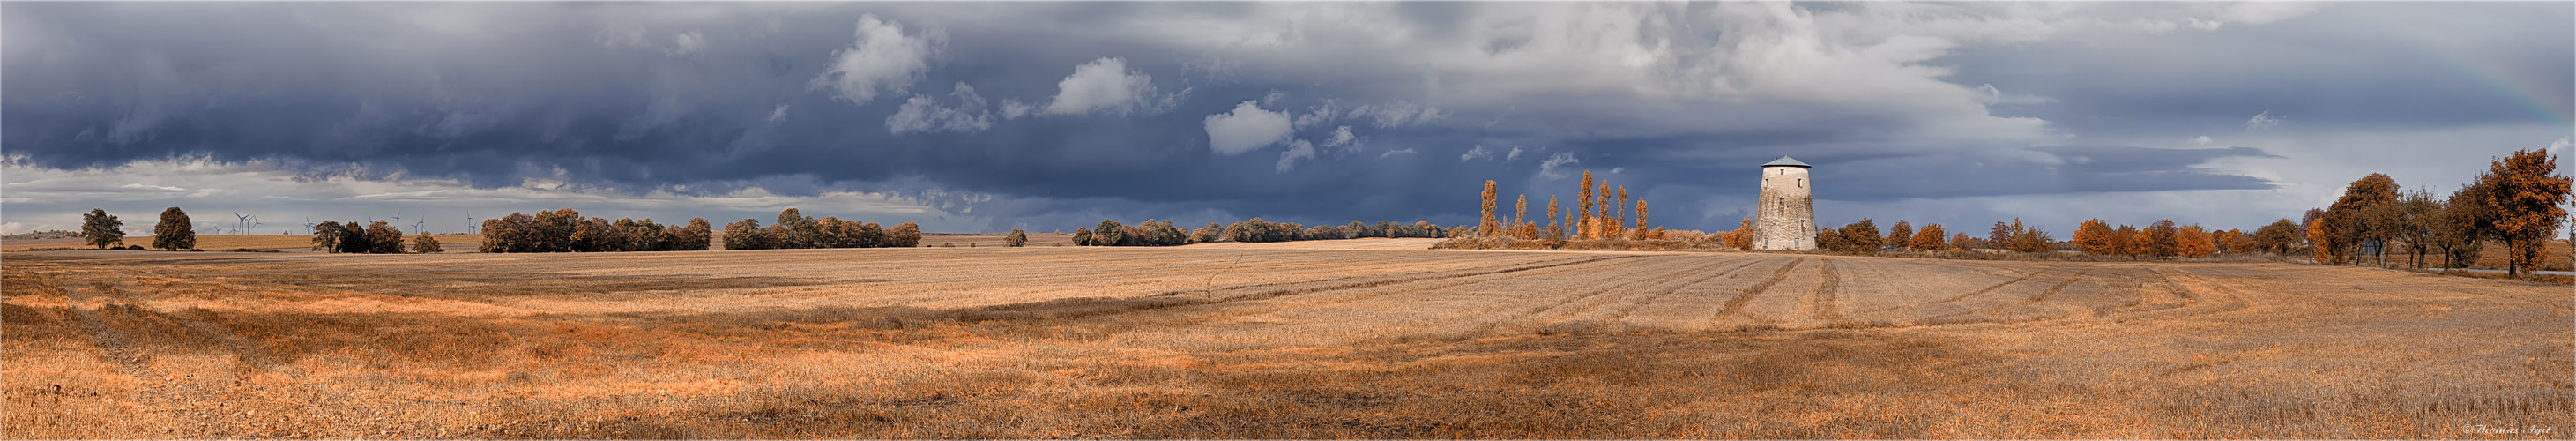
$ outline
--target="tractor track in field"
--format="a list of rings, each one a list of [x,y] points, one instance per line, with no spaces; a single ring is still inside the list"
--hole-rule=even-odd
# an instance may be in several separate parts
[[[1324,281],[1264,282],[1226,290],[1239,291],[1262,287],[1276,287],[1246,293],[1219,295],[1212,289],[1179,289],[1135,297],[1079,297],[968,308],[950,310],[950,316],[964,322],[978,322],[1024,318],[1066,319],[1153,311],[1186,306],[1229,304],[1327,292],[1353,290],[1408,284],[1450,281],[1454,284],[1423,288],[1427,290],[1483,281],[1457,281],[1463,279],[1494,275],[1520,277],[1531,271],[1557,269],[1579,265],[1639,257],[1634,255],[1612,255],[1558,260],[1498,268],[1479,268],[1422,275],[1386,275],[1337,278]],[[1321,303],[1326,304],[1352,301],[1387,294],[1378,294]],[[1260,311],[1239,311],[1236,315],[1254,314]]]
[[[1879,312],[1898,309],[1905,309],[1907,316],[1917,315],[1923,307],[1935,305],[1959,302],[1968,298],[1988,293],[2003,287],[2023,282],[2053,271],[2049,269],[2041,269],[2024,274],[2017,278],[1987,286],[1970,292],[1920,304],[1882,308],[1862,312]]]
[[[1679,292],[1688,287],[1712,280],[1726,278],[1753,266],[1766,261],[1762,259],[1751,259],[1742,264],[1722,271],[1715,271],[1710,274],[1671,285],[1667,288],[1660,290],[1628,304],[1613,312],[1611,316],[1604,322],[1616,324],[1623,322],[1635,312],[1647,305]]]
[[[1820,269],[1821,280],[1818,286],[1808,296],[1811,318],[1823,323],[1829,324],[1842,320],[1843,315],[1838,309],[1836,302],[1841,277],[1837,273],[1837,266],[1830,260],[1824,260]]]
[[[1801,257],[1796,260],[1774,272],[1771,276],[1747,288],[1737,295],[1728,299],[1717,313],[1713,316],[1712,320],[1725,318],[1740,315],[1750,302],[1757,296],[1790,277],[1799,264],[1804,263],[1809,258]]]
[[[2051,297],[2084,278],[2089,273],[2082,271],[2078,271],[2072,276],[2030,297],[2017,302],[2006,304],[1999,304],[1979,312],[1991,316],[1996,315],[2006,309],[2017,307],[2024,307],[2046,301]]]
[[[1580,294],[1568,296],[1555,302],[1530,308],[1523,312],[1491,320],[1476,330],[1476,334],[1486,334],[1507,325],[1520,322],[1531,322],[1542,325],[1598,308],[1567,309],[1568,306],[1621,293],[1632,287],[1643,286],[1650,293],[1655,287],[1688,282],[1681,280],[1661,280],[1651,277],[1630,277],[1629,280],[1609,285],[1598,285],[1586,289]],[[1691,267],[1691,271],[1703,272],[1730,263],[1723,261],[1714,261]]]

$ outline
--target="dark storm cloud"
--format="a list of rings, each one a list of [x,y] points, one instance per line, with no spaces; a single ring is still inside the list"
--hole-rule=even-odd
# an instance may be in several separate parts
[[[2339,128],[2442,127],[2523,123],[2567,126],[2563,109],[2576,108],[2576,29],[2567,25],[2576,3],[2438,3],[2331,4],[2314,13],[2258,26],[2226,26],[2207,32],[2178,31],[2156,38],[2054,40],[2023,45],[1964,48],[1941,64],[1957,67],[1963,84],[1994,84],[2007,91],[2053,97],[2054,102],[1998,107],[1998,114],[2044,115],[2059,126],[2098,135],[2197,131],[2217,135],[2239,131],[2249,117],[2266,112],[2294,124]]]
[[[1981,45],[1996,37],[1926,24],[1911,38],[1844,35],[1844,28],[1903,28],[1943,14],[2012,14],[1979,6],[1930,5],[1936,15],[1885,4],[1463,4],[1050,3],[830,4],[422,3],[7,3],[0,144],[35,167],[89,168],[176,157],[281,163],[314,174],[453,179],[488,189],[556,179],[622,191],[714,195],[750,189],[795,196],[839,190],[894,192],[951,215],[987,218],[998,229],[1155,217],[1194,223],[1244,216],[1307,222],[1425,218],[1448,225],[1470,221],[1478,181],[1496,179],[1510,192],[1571,195],[1571,180],[1542,173],[1542,163],[1563,154],[1562,173],[1589,169],[1667,202],[1662,212],[1732,213],[1741,209],[1706,193],[1750,192],[1748,167],[1786,153],[1820,165],[1821,197],[1862,201],[2027,194],[2272,188],[2266,180],[2199,168],[2215,158],[2270,156],[2262,150],[2067,147],[2070,127],[2121,133],[2114,123],[2066,118],[2128,118],[2097,103],[2243,119],[2268,99],[2310,104],[2347,93],[2403,99],[2437,92],[2392,92],[2375,72],[2415,72],[2340,50],[2299,53],[2342,79],[2253,99],[2220,85],[2320,73],[2287,66],[2135,76],[2144,89],[2081,89],[2074,80],[2010,71],[2034,63]],[[1237,153],[1211,148],[1210,116],[1230,113],[1246,102],[1297,121],[1280,140]],[[2233,47],[2239,38],[2275,37],[2247,23],[2218,31],[2108,31],[2114,44]],[[2163,61],[2121,62],[2041,43],[2027,50],[2109,72]],[[2152,100],[2150,91],[2220,90],[2224,98]],[[1120,75],[1070,79],[1081,67],[1113,60]],[[1726,228],[1733,224],[1674,216],[1681,228]],[[2336,115],[2282,103],[2303,121]],[[2352,33],[2371,26],[2302,25]],[[2505,117],[2468,111],[2462,121]],[[2227,56],[2283,58],[2257,50]],[[1961,79],[1925,66],[1954,66]]]

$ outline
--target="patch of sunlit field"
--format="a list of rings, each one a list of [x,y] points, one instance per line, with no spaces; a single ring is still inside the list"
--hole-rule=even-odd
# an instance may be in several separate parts
[[[309,249],[313,247],[312,236],[296,235],[201,235],[195,237],[197,249],[212,251],[240,249]],[[0,245],[0,251],[21,251],[33,248],[90,248],[80,239],[51,239],[31,241],[12,241]],[[451,252],[472,251],[483,238],[478,234],[433,234],[438,241]],[[121,244],[150,247],[154,238],[150,236],[124,237]],[[408,247],[414,235],[406,234],[404,244]]]
[[[1424,250],[1428,242],[1378,239],[1305,243],[1126,247],[983,247],[552,254],[341,255],[309,253],[6,252],[0,262],[0,437],[26,438],[1863,438],[2563,438],[2576,428],[2576,341],[2565,287],[2362,268],[2294,265],[1965,261],[1751,253],[1659,253]]]

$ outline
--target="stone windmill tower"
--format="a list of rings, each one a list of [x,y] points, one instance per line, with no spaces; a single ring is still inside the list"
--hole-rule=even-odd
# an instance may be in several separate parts
[[[1761,166],[1762,178],[1756,212],[1754,248],[1760,250],[1788,250],[1799,251],[1816,249],[1816,231],[1809,178],[1810,165],[1784,156]]]

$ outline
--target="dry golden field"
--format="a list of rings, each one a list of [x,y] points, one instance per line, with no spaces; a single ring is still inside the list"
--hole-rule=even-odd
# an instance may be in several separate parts
[[[197,248],[210,251],[229,250],[238,248],[295,250],[312,248],[311,236],[265,236],[207,235],[197,237]],[[1005,234],[947,234],[933,233],[924,235],[921,245],[931,247],[1006,247]],[[80,238],[65,239],[13,240],[0,245],[0,251],[21,251],[33,248],[88,248]],[[480,234],[434,234],[447,252],[474,252],[482,241]],[[1071,233],[1028,233],[1029,246],[1072,246]],[[151,245],[152,236],[124,237],[122,244],[147,246]],[[715,234],[713,248],[722,249],[721,231]],[[412,236],[406,235],[406,247]]]
[[[0,432],[11,438],[1856,438],[2567,438],[2576,428],[2576,296],[2565,287],[2362,268],[2267,264],[1995,262],[1772,254],[1422,250],[1430,240],[1365,240],[1156,248],[986,247],[513,255],[365,255],[69,251],[0,253]]]

